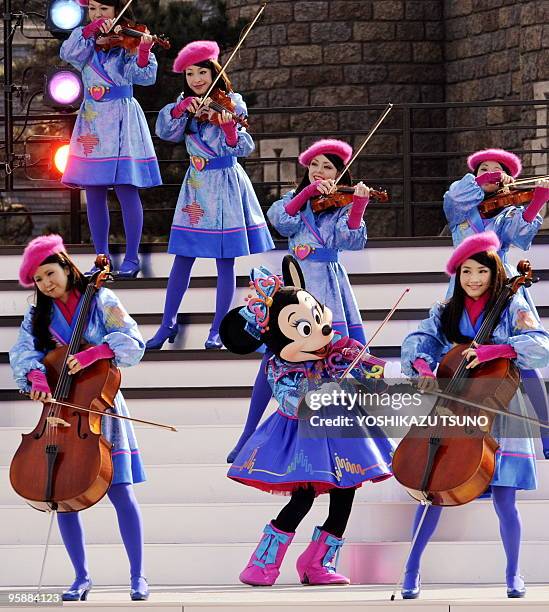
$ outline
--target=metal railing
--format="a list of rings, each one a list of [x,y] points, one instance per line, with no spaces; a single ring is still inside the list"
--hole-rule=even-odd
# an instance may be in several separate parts
[[[460,103],[427,103],[395,104],[393,111],[360,156],[352,170],[355,180],[362,179],[370,186],[387,188],[391,197],[390,204],[370,204],[367,214],[370,235],[415,237],[425,235],[439,235],[445,224],[441,205],[443,193],[451,182],[466,172],[465,159],[475,147],[506,146],[526,160],[526,169],[533,169],[530,157],[535,154],[544,166],[541,171],[547,175],[547,147],[549,100],[527,100]],[[249,175],[264,209],[301,179],[304,170],[297,165],[297,153],[319,137],[339,137],[357,146],[385,105],[336,107],[251,108],[249,121],[256,148],[251,157],[239,159]],[[27,168],[17,168],[11,177],[6,174],[0,204],[0,223],[11,217],[30,216],[36,227],[55,224],[62,226],[66,239],[73,244],[86,239],[87,223],[81,219],[86,213],[78,190],[69,190],[56,181],[27,179],[28,174],[40,169],[41,160],[32,159],[32,155],[25,160]],[[161,187],[141,191],[144,204],[146,233],[152,242],[166,237],[187,162],[184,146],[167,143],[153,136],[165,184]],[[25,132],[14,146],[17,153],[29,135],[55,130],[69,137],[75,115],[54,114],[13,115],[15,134],[25,125]],[[504,120],[496,124],[487,122],[486,113],[496,108]],[[146,114],[152,134],[158,110],[150,110]],[[7,201],[18,201],[22,209],[14,210]],[[540,109],[545,117],[544,123],[539,121]]]

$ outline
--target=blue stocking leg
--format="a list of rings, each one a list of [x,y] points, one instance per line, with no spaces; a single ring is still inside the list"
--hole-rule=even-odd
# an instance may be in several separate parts
[[[89,574],[85,548],[85,536],[80,514],[79,512],[72,512],[68,513],[57,513],[58,523],[62,539],[74,569],[76,578],[69,590],[76,590],[82,587],[89,579]]]
[[[216,259],[216,263],[218,276],[216,294],[216,310],[211,329],[212,332],[218,333],[220,325],[222,320],[229,310],[235,294],[236,280],[234,269],[235,258],[225,258],[221,259]]]
[[[191,270],[196,258],[181,256],[176,256],[170,274],[167,286],[166,298],[162,323],[164,325],[173,327],[176,323],[178,311],[183,297],[189,286]]]
[[[146,344],[147,349],[160,349],[168,338],[170,342],[173,342],[178,332],[177,320],[177,316],[180,305],[184,295],[189,286],[191,270],[196,258],[181,256],[176,256],[174,260],[168,281],[162,323],[156,333]]]
[[[515,501],[516,489],[510,487],[498,486],[492,486],[493,503],[500,522],[500,533],[507,560],[506,574],[507,584],[509,588],[521,588],[515,583],[519,573],[519,567],[518,569],[521,536],[521,519]],[[522,579],[519,579],[523,586]]]
[[[267,378],[267,362],[273,354],[268,350],[263,357],[254,383],[248,416],[242,433],[235,447],[229,454],[227,458],[227,463],[232,463],[250,436],[256,429],[272,396],[272,390]]]
[[[139,584],[141,578],[143,582],[143,586],[147,586],[144,577],[143,557],[144,541],[142,519],[140,509],[134,493],[133,485],[123,483],[110,486],[108,493],[109,498],[116,510],[120,531],[125,548],[129,559],[132,588],[140,591]]]
[[[126,243],[125,262],[132,262],[138,266],[139,263],[138,254],[142,233],[143,223],[143,210],[138,188],[132,185],[116,185],[115,191],[120,203],[121,207],[126,238]],[[123,271],[124,263],[121,269]]]
[[[205,349],[219,349],[223,347],[219,334],[219,329],[222,319],[227,313],[234,297],[236,281],[234,270],[234,258],[218,258],[216,262],[218,277],[216,295],[216,311],[208,337],[205,343]]]
[[[529,370],[521,369],[521,375],[522,381],[526,392],[534,409],[538,419],[547,422],[548,420],[548,400],[546,391],[542,376],[538,370]],[[545,458],[549,459],[549,429],[540,427],[541,439]]]
[[[442,508],[439,506],[429,506],[427,513],[415,543],[411,551],[407,562],[405,578],[403,584],[403,589],[412,589],[418,586],[418,576],[420,569],[421,558],[424,551],[438,524]],[[414,534],[425,509],[424,505],[418,505],[414,519],[412,535]]]
[[[107,202],[107,186],[89,186],[85,188],[87,203],[87,214],[90,231],[96,254],[109,254],[109,249],[108,242],[110,223],[109,212]]]

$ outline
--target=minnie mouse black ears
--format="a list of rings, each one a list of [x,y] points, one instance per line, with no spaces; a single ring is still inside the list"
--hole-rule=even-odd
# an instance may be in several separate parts
[[[304,275],[296,259],[291,255],[286,255],[282,262],[282,270],[284,286],[291,286],[296,288],[306,290]]]
[[[263,342],[252,336],[246,329],[247,322],[240,312],[242,308],[238,307],[228,312],[222,320],[219,331],[220,337],[225,347],[233,353],[242,355],[251,353],[255,351],[261,346]]]

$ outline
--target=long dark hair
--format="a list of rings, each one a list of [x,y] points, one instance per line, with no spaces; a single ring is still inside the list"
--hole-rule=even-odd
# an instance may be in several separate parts
[[[53,300],[36,288],[35,299],[35,307],[33,312],[32,325],[32,332],[35,339],[35,349],[46,352],[56,347],[52,338],[49,328],[51,321],[51,316]],[[63,268],[69,270],[67,286],[67,290],[77,289],[80,293],[84,292],[88,283],[87,280],[66,253],[59,253],[50,256],[43,261],[40,265],[50,264],[58,264]]]
[[[465,307],[465,298],[466,294],[461,285],[460,278],[462,265],[460,265],[456,271],[453,295],[446,304],[441,316],[441,324],[443,333],[450,342],[463,343],[470,341],[472,339],[463,335],[459,329],[459,325],[462,314]],[[482,265],[490,269],[491,273],[490,299],[488,301],[485,311],[489,311],[494,304],[504,285],[507,277],[506,273],[500,258],[495,252],[482,252],[471,256],[470,258]]]
[[[334,165],[338,173],[338,174],[344,169],[345,165],[342,159],[337,155],[329,153],[322,154]],[[295,190],[294,197],[310,184],[309,173],[309,169],[305,168],[305,173],[301,181]],[[352,179],[351,175],[348,170],[343,176],[339,182],[339,184],[348,186],[352,186]]]

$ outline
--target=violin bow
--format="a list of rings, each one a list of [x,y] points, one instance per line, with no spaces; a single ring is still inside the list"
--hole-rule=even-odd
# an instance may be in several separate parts
[[[342,374],[339,380],[343,380],[362,358],[367,352],[370,345],[377,335],[390,319],[407,293],[411,290],[408,286],[402,293],[385,318],[381,323],[365,345]]]
[[[65,402],[59,401],[53,398],[45,403],[52,404],[75,409],[93,414],[96,414],[102,416],[106,416],[143,424],[150,425],[176,432],[178,431],[175,426],[162,424],[155,422],[117,414],[117,413],[104,412]],[[29,394],[23,392],[22,394],[30,398]]]
[[[267,5],[267,2],[264,2],[251,23],[249,25],[241,37],[237,45],[224,65],[221,69],[219,73],[212,82],[206,93],[202,97],[199,105],[197,109],[197,113],[204,105],[204,102],[212,92],[217,83],[226,72],[227,68],[242,45],[246,38],[261,16]]]
[[[549,179],[549,175],[545,175],[543,176],[539,176],[515,180],[512,182],[508,184],[503,186],[502,189],[506,188],[507,187],[513,187],[517,185],[522,185],[534,182],[540,180],[545,180]]]
[[[361,144],[352,157],[340,173],[338,178],[335,181],[334,185],[337,185],[341,179],[351,166],[373,136],[379,127],[393,108],[393,104],[389,102],[386,107],[382,114],[375,123],[370,130]]]
[[[128,1],[118,15],[114,20],[112,25],[108,32],[105,34],[110,34],[118,24],[121,18],[125,12],[130,6],[132,4],[133,0],[128,0]]]

